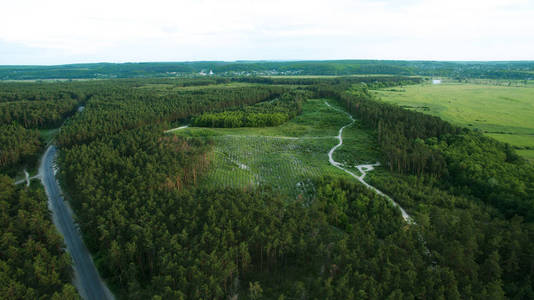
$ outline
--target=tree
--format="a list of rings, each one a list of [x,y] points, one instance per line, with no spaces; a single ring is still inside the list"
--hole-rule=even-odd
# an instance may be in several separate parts
[[[263,291],[259,282],[255,281],[257,282],[250,282],[249,285],[249,297],[252,299],[258,299],[262,297]]]

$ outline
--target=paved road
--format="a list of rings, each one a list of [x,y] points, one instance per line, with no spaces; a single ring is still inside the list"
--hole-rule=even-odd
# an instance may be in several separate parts
[[[342,133],[345,128],[352,125],[355,121],[353,117],[349,113],[340,110],[332,106],[327,102],[325,100],[325,103],[328,107],[346,114],[350,118],[351,122],[348,124],[340,128],[338,134],[337,138],[340,142],[331,149],[328,154],[330,164],[342,170],[350,175],[356,179],[368,188],[372,189],[373,191],[389,200],[392,204],[400,210],[403,218],[407,223],[414,224],[414,221],[401,206],[390,197],[381,191],[367,183],[364,179],[367,171],[371,171],[373,167],[379,165],[379,163],[375,164],[369,164],[359,165],[355,167],[363,174],[360,176],[358,176],[349,170],[343,167],[343,164],[336,162],[333,158],[333,154],[337,148],[339,148],[343,143]]]
[[[54,145],[50,145],[43,156],[39,170],[39,174],[49,200],[49,207],[52,212],[53,220],[55,225],[64,238],[68,253],[72,256],[75,275],[75,284],[81,296],[85,299],[91,300],[95,299],[99,300],[104,299],[114,299],[112,294],[101,279],[98,273],[88,250],[82,241],[80,233],[73,220],[72,213],[67,205],[64,201],[61,190],[55,178],[54,162],[56,155],[56,149]]]

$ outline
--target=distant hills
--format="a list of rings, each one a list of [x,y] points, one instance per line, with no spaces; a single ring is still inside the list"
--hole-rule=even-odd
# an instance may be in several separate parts
[[[467,78],[512,79],[524,80],[534,78],[534,61],[471,62],[437,61],[402,61],[380,60],[326,60],[324,61],[236,61],[232,62],[214,61],[179,62],[114,63],[99,63],[46,66],[0,66],[0,80],[88,79],[111,78],[168,77],[185,77],[210,76],[211,72],[216,76],[229,76],[324,75],[343,76],[363,74],[381,74],[450,77],[458,79]]]

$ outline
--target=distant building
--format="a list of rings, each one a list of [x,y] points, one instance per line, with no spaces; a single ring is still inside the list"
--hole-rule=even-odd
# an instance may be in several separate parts
[[[214,75],[214,73],[210,68],[209,75]]]
[[[432,82],[434,84],[441,84],[441,80],[439,79],[433,79]]]

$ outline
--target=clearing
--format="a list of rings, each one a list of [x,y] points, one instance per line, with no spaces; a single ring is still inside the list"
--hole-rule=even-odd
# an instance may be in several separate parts
[[[214,150],[212,154],[213,166],[206,179],[206,184],[214,186],[249,187],[267,183],[285,193],[295,196],[309,193],[310,179],[325,175],[347,178],[351,177],[345,172],[329,164],[328,151],[339,142],[337,138],[339,128],[347,124],[347,116],[341,109],[335,110],[327,106],[324,99],[312,99],[304,103],[302,114],[280,126],[259,128],[206,128],[190,127],[172,132],[181,136],[211,138],[214,142]],[[380,159],[376,143],[376,139],[370,131],[362,128],[357,120],[354,125],[346,128],[343,133],[344,144],[335,151],[335,159],[356,174],[361,175],[356,166],[367,163],[374,163]],[[334,106],[336,102],[329,100],[330,105]]]

